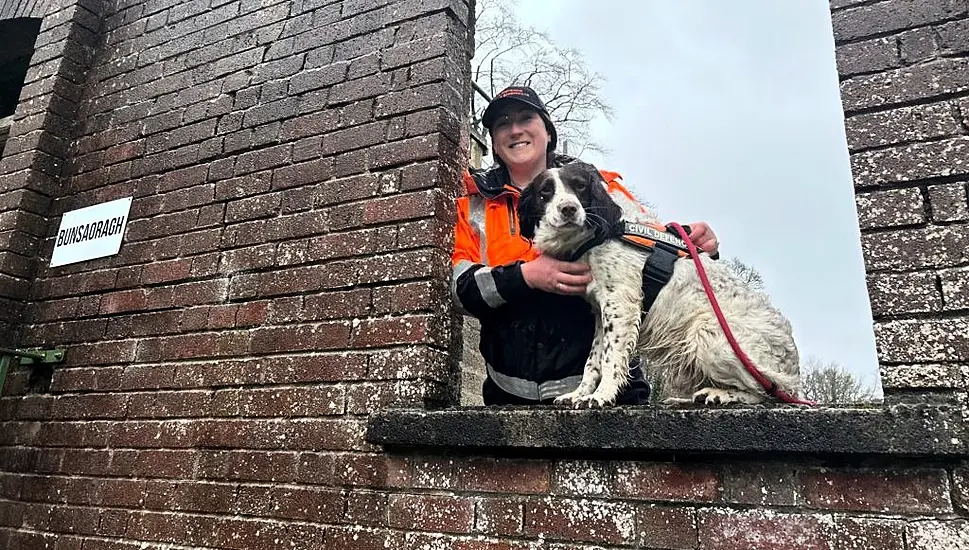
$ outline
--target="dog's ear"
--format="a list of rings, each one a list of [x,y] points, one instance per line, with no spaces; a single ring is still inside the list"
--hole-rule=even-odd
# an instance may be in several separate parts
[[[538,194],[535,189],[538,179],[537,177],[522,193],[519,199],[518,208],[518,217],[521,236],[529,240],[534,238],[537,226],[542,216],[542,212],[540,212],[541,203],[538,199]]]
[[[608,193],[607,188],[607,183],[597,168],[592,165],[587,164],[583,166],[585,175],[588,179],[587,192],[589,195],[589,209],[604,220],[607,229],[616,225],[620,221],[622,214],[622,209],[611,197]]]

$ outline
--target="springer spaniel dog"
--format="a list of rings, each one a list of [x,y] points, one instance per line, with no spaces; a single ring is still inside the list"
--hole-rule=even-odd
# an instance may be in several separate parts
[[[634,352],[643,355],[650,370],[661,372],[669,403],[756,404],[771,398],[747,371],[732,350],[706,296],[691,257],[676,259],[670,279],[657,296],[650,310],[643,316],[643,267],[652,250],[640,248],[611,237],[589,249],[576,260],[589,264],[593,278],[585,294],[596,315],[596,333],[579,388],[556,399],[555,403],[599,407],[613,404],[627,382],[629,365]],[[624,197],[612,197],[596,167],[575,161],[560,168],[551,168],[535,178],[521,196],[519,211],[521,234],[542,252],[567,261],[587,242],[624,221],[639,223],[658,223],[655,217]],[[794,396],[799,387],[799,360],[789,321],[769,303],[767,295],[747,287],[727,266],[701,253],[701,260],[724,315],[738,343],[765,377],[782,390]]]

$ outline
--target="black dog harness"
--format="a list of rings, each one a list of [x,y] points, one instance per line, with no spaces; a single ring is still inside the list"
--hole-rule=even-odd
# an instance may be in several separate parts
[[[597,232],[592,238],[577,249],[568,260],[576,261],[584,255],[592,248],[601,244],[610,238],[616,238],[638,248],[650,250],[651,254],[647,258],[643,272],[643,314],[649,311],[663,287],[668,283],[673,273],[674,265],[678,259],[689,256],[687,245],[670,227],[656,224],[643,224],[621,221],[613,226]],[[691,233],[689,226],[683,226],[687,234]]]

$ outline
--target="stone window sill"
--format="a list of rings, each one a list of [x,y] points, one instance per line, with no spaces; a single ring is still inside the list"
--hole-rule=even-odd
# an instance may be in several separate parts
[[[367,441],[393,449],[444,449],[469,453],[561,456],[568,454],[613,456],[617,454],[716,454],[799,455],[828,456],[832,455],[959,458],[969,456],[969,432],[960,409],[950,405],[894,405],[875,408],[800,408],[788,407],[738,408],[683,408],[637,407],[596,410],[576,410],[560,408],[482,407],[439,410],[389,409],[373,413],[368,421]]]

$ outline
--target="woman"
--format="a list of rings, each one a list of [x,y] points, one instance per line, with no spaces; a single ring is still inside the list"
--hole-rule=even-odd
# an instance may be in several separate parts
[[[574,159],[555,153],[557,135],[546,108],[533,89],[514,85],[497,94],[486,109],[481,122],[490,132],[496,165],[489,170],[464,174],[468,195],[459,199],[453,256],[452,292],[458,306],[481,321],[481,353],[488,367],[483,392],[485,405],[548,403],[578,386],[594,334],[594,320],[589,306],[582,297],[591,279],[588,266],[577,262],[567,262],[539,255],[519,233],[517,209],[520,193],[544,169],[565,164]],[[637,360],[630,369],[630,383],[617,404],[647,404],[649,389]],[[706,223],[691,224],[695,244],[713,254],[717,249],[716,238]],[[619,183],[619,174],[602,171],[611,191],[617,190],[633,198]]]

